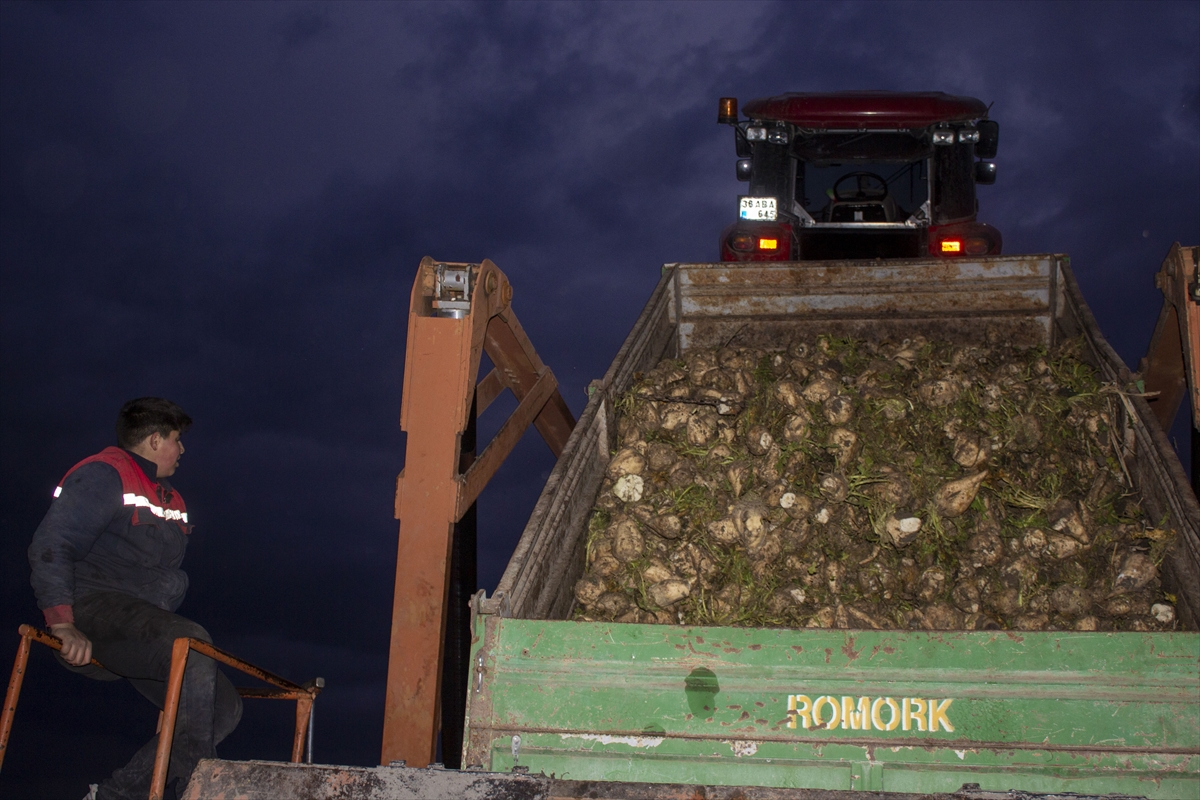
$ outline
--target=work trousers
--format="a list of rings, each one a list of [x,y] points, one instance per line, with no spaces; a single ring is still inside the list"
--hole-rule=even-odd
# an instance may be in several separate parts
[[[115,592],[88,594],[73,606],[76,627],[93,642],[93,657],[115,676],[124,677],[160,710],[164,707],[174,639],[188,637],[212,642],[206,630],[198,624],[135,597]],[[235,729],[241,717],[242,703],[236,689],[212,659],[192,651],[187,661],[179,704],[167,781],[182,791],[200,759],[216,757],[215,746]],[[138,751],[130,761],[99,786],[98,800],[143,800],[149,793],[158,740],[157,734]],[[87,667],[76,670],[87,674]]]

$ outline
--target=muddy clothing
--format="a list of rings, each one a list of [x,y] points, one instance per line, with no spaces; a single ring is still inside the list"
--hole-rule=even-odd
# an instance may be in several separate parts
[[[143,600],[114,591],[89,594],[77,601],[74,609],[77,628],[92,640],[94,657],[111,672],[124,677],[160,710],[164,705],[174,639],[183,636],[212,641],[202,626]],[[179,795],[200,758],[216,758],[215,746],[235,729],[241,717],[242,704],[236,689],[212,659],[193,652],[189,657],[184,676],[167,779],[168,787],[176,780]],[[143,800],[149,793],[158,739],[155,735],[134,755],[127,765],[115,771],[110,779],[100,785],[97,800]]]
[[[171,612],[181,604],[188,586],[188,576],[180,569],[191,528],[183,501],[166,480],[157,478],[157,465],[136,454],[113,446],[73,467],[60,483],[49,511],[37,529],[28,552],[35,595],[48,624],[73,621],[71,608],[78,599],[94,592],[116,591],[137,597]]]
[[[105,666],[66,667],[96,679],[126,679],[161,710],[164,702],[174,639],[184,636],[212,641],[202,626],[175,614],[188,588],[188,578],[181,568],[191,527],[183,500],[165,479],[157,478],[157,465],[141,456],[112,446],[72,467],[55,491],[55,499],[35,533],[28,552],[35,595],[48,623],[71,622],[92,642],[94,660]],[[211,659],[192,652],[189,656],[183,682],[167,781],[183,787],[199,759],[215,757],[215,746],[236,727],[241,715],[241,701],[236,690]],[[106,800],[131,800],[148,796],[158,740],[157,734],[99,788],[97,797]]]

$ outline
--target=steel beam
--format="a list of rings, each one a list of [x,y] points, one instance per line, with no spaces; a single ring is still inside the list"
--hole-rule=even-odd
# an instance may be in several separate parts
[[[532,421],[556,455],[560,454],[575,423],[553,375],[538,356],[510,307],[512,289],[505,275],[489,260],[477,265],[440,263],[425,257],[419,268],[411,295],[400,427],[407,433],[404,469],[397,480],[395,511],[400,523],[381,764],[404,760],[409,766],[424,767],[435,759],[454,525],[461,519]],[[516,411],[472,465],[459,460],[473,402],[484,408],[506,387],[519,400]],[[478,366],[485,351],[496,368],[477,386]],[[463,293],[446,301],[451,271]]]

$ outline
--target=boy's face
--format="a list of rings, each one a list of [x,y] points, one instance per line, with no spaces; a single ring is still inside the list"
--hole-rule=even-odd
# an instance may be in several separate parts
[[[147,444],[150,452],[149,459],[155,463],[158,469],[157,477],[164,478],[173,475],[177,469],[179,460],[185,449],[180,438],[180,431],[174,429],[166,438],[157,432],[148,437]]]

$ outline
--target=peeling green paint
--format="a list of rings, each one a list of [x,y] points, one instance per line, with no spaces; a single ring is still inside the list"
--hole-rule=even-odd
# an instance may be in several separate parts
[[[1200,797],[1200,634],[929,632],[696,628],[506,619],[483,614],[478,620],[476,655],[482,654],[487,677],[467,711],[471,761],[501,772],[512,768],[511,735],[521,734],[520,765],[562,778],[925,792],[957,790],[963,783],[979,783],[984,789],[1096,793],[1121,792],[1155,798]],[[822,698],[817,718],[823,727],[789,727],[789,697]],[[890,698],[912,724],[888,728]],[[879,725],[866,722],[877,699]]]

